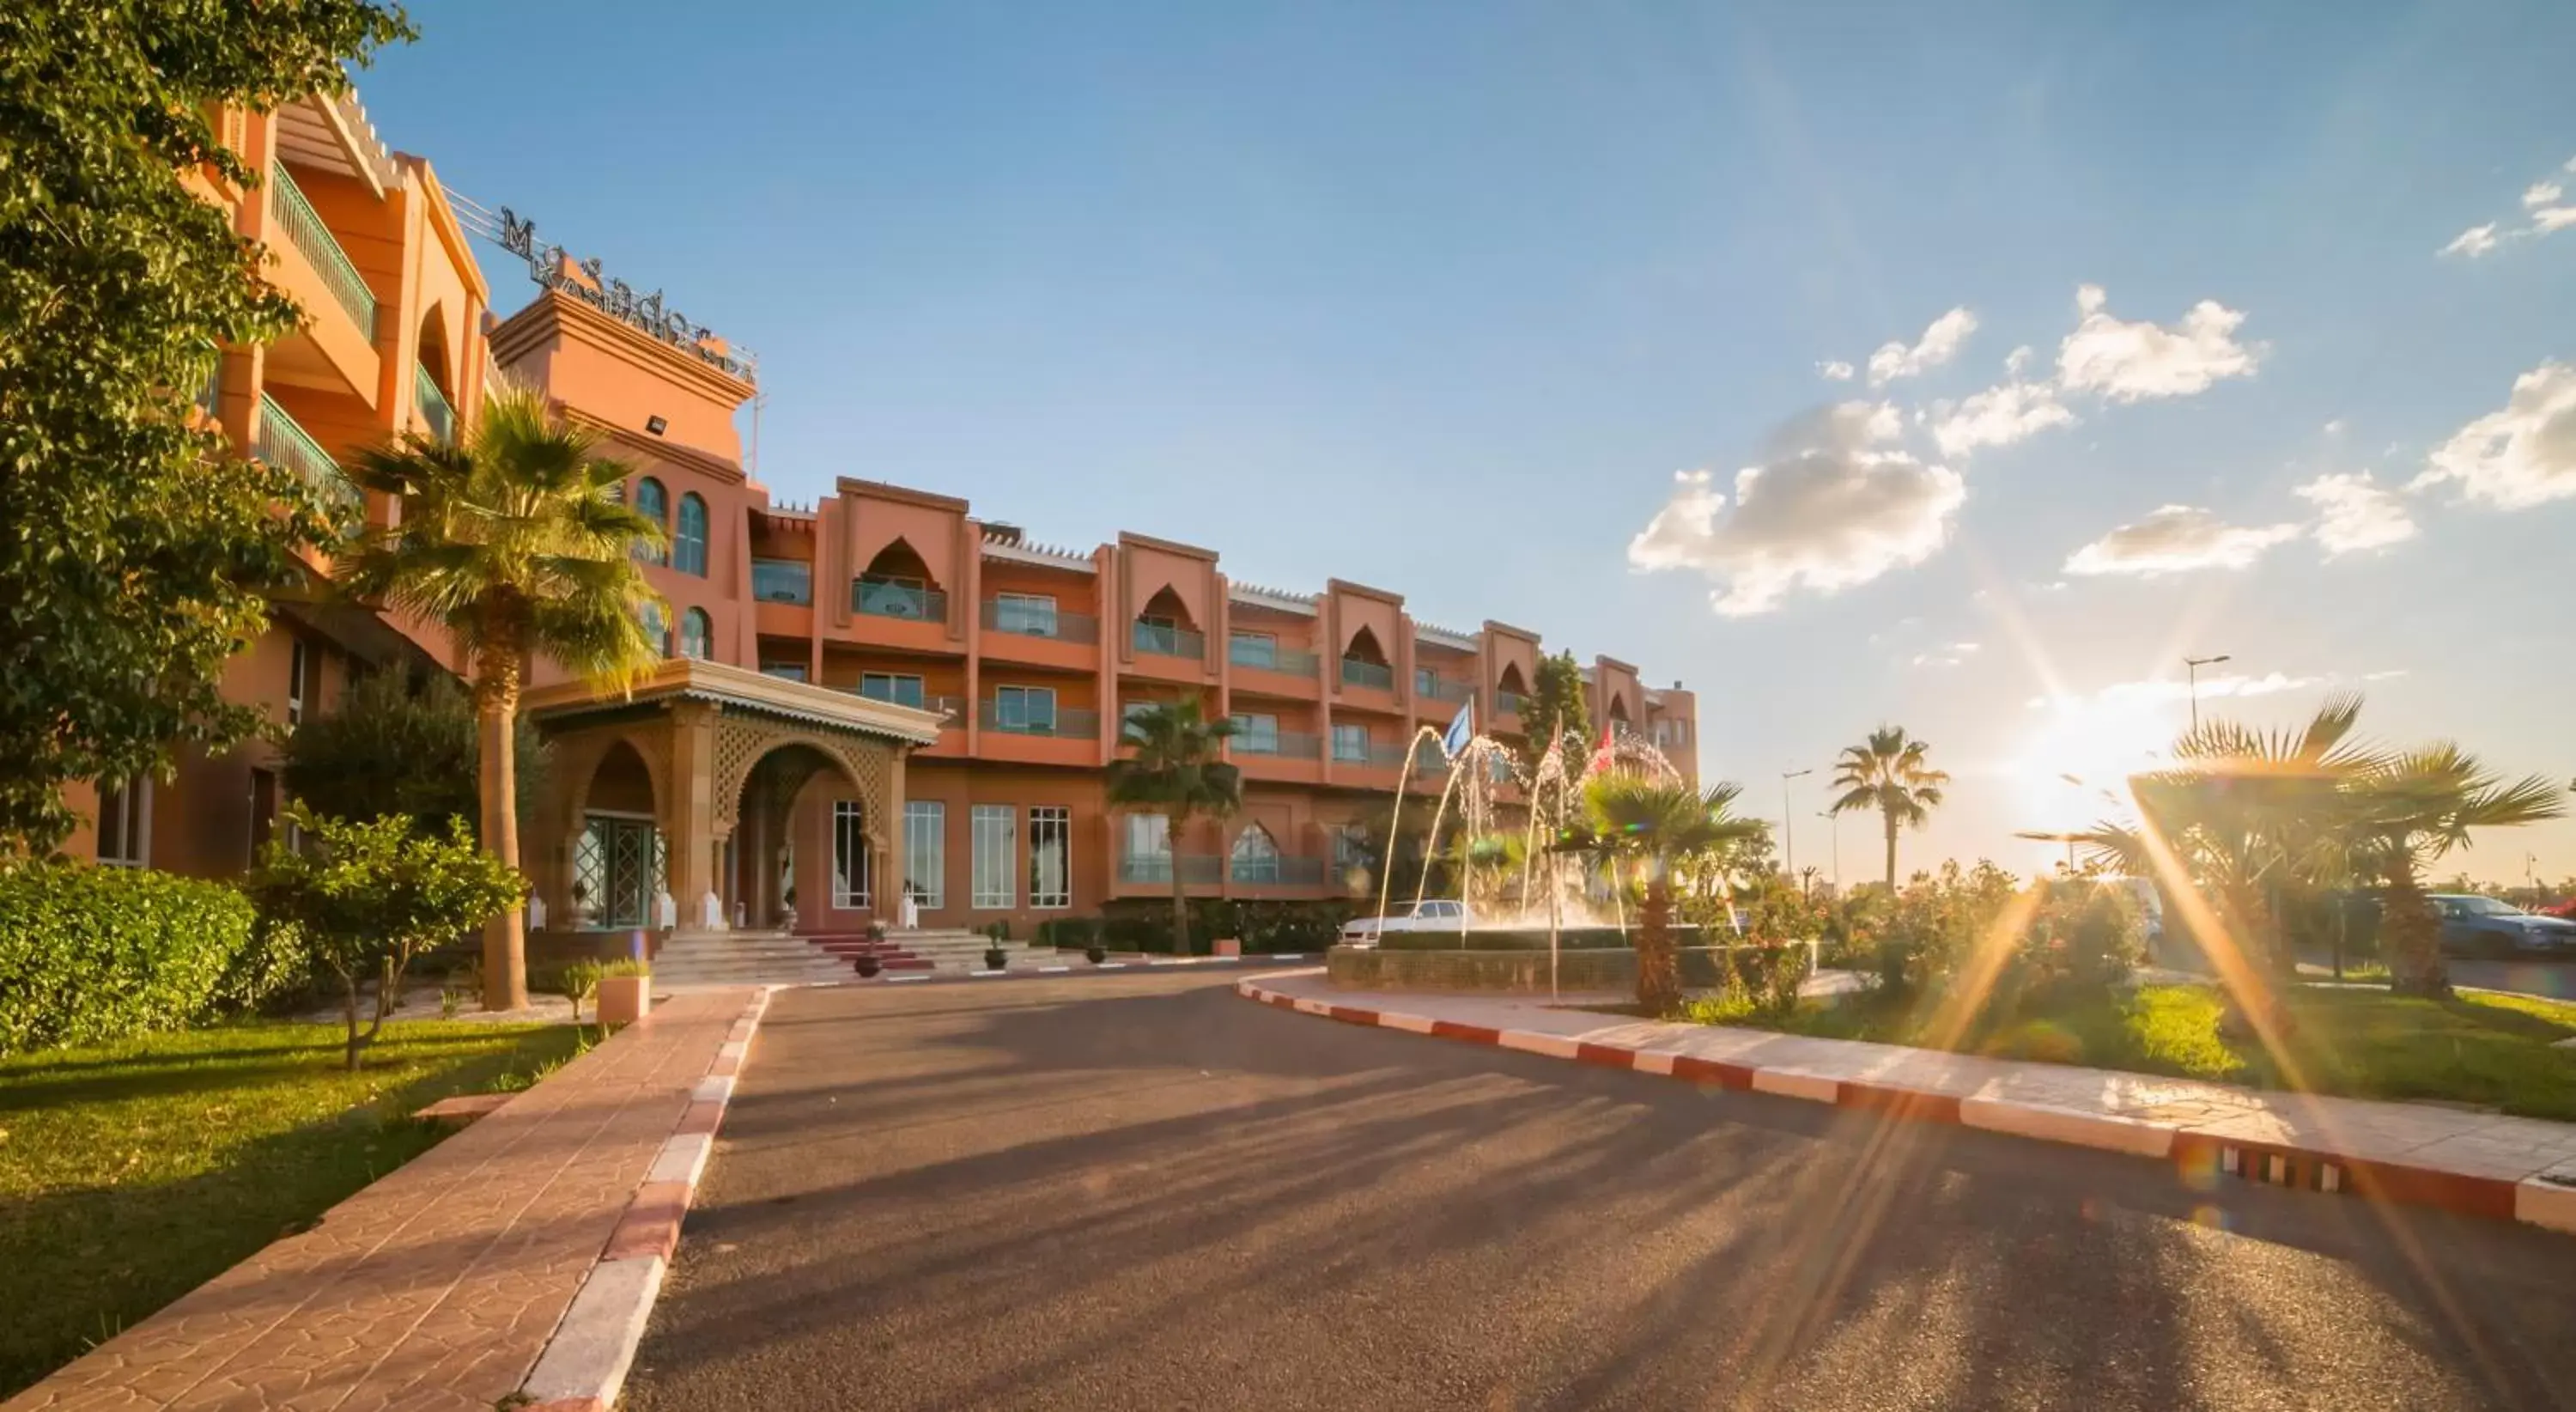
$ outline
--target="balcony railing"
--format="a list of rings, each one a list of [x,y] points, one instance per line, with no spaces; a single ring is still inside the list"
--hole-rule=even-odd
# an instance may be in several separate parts
[[[812,564],[805,561],[766,559],[753,559],[752,564],[752,592],[756,601],[812,606]]]
[[[918,621],[944,622],[947,614],[947,595],[942,591],[907,583],[861,578],[852,583],[853,609],[860,614]]]
[[[1171,625],[1138,621],[1132,624],[1132,643],[1135,651],[1156,655],[1192,659],[1203,659],[1205,650],[1204,634]]]
[[[863,684],[859,686],[835,688],[861,698],[904,706],[939,714],[949,726],[962,724],[965,704],[963,698],[955,696],[916,694],[882,688],[872,690]]]
[[[1268,732],[1256,734],[1238,734],[1228,740],[1233,754],[1310,760],[1321,758],[1322,738],[1314,734],[1291,732]]]
[[[1119,877],[1122,882],[1171,884],[1174,880],[1175,856],[1167,853],[1145,854],[1130,853],[1121,855],[1119,862]],[[1184,884],[1215,883],[1223,876],[1224,859],[1214,854],[1183,853],[1177,856],[1180,879]]]
[[[1435,677],[1417,681],[1417,695],[1438,701],[1450,703],[1463,703],[1475,695],[1471,684]]]
[[[220,351],[215,351],[207,377],[199,389],[194,405],[209,422],[219,422],[221,417],[221,405],[224,359]]]
[[[1022,706],[1006,707],[998,700],[983,700],[978,707],[979,723],[984,730],[1007,734],[1079,739],[1097,739],[1101,718],[1096,710],[1062,707],[1039,709]]]
[[[377,302],[359,271],[282,164],[272,163],[269,173],[273,215],[288,239],[311,263],[331,294],[369,340],[375,337]]]
[[[1274,855],[1265,857],[1233,857],[1229,859],[1229,877],[1237,884],[1309,886],[1322,884],[1325,877],[1325,863],[1323,859],[1288,855]]]
[[[345,510],[354,510],[362,504],[362,496],[333,459],[283,408],[263,391],[259,427],[252,450],[256,459],[294,471],[332,504]]]
[[[1526,706],[1527,698],[1519,694],[1500,690],[1494,692],[1494,710],[1498,716],[1518,716]]]
[[[1097,619],[1089,615],[1055,609],[1041,605],[986,600],[981,607],[981,625],[989,631],[1090,645],[1097,641]]]
[[[1341,679],[1343,684],[1392,691],[1394,683],[1394,672],[1390,666],[1345,657],[1340,663]]]
[[[1229,642],[1228,659],[1233,666],[1267,671],[1310,679],[1316,678],[1320,660],[1316,654],[1294,649],[1280,648],[1268,640],[1236,638]]]
[[[442,442],[454,442],[456,428],[453,408],[426,367],[415,364],[414,400],[432,438]]]

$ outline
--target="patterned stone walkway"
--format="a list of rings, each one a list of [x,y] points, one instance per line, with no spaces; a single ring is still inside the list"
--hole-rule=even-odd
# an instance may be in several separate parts
[[[484,1412],[518,1390],[685,1112],[752,992],[706,991],[679,996],[464,1131],[330,1210],[315,1229],[276,1243],[6,1403],[0,1412],[69,1412],[73,1409],[295,1409],[299,1412]]]

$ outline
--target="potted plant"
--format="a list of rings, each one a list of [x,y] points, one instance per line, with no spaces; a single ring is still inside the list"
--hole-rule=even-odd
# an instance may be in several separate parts
[[[1086,946],[1084,954],[1088,962],[1096,966],[1103,964],[1107,958],[1107,950],[1101,942],[1095,939]]]
[[[604,1027],[612,1027],[641,1021],[649,1014],[651,1001],[649,960],[622,957],[599,966],[594,1011],[596,1021]]]
[[[791,882],[784,890],[781,896],[782,904],[779,915],[779,925],[781,930],[793,932],[797,924],[797,890]]]
[[[862,978],[875,978],[882,969],[882,962],[873,952],[861,951],[855,958],[854,964],[857,974]]]
[[[984,954],[985,967],[991,971],[1002,971],[1008,968],[1008,953],[996,939],[988,948]]]

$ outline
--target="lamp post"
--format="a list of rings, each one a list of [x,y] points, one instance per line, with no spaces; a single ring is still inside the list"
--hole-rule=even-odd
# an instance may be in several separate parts
[[[1791,799],[1790,780],[1813,773],[1812,768],[1781,772],[1783,788],[1784,813],[1783,820],[1784,867],[1793,877],[1795,873],[1793,820],[1794,808]]]
[[[1839,863],[1839,814],[1831,810],[1818,811],[1817,817],[1827,820],[1832,840],[1832,878],[1838,893],[1840,888]]]
[[[2190,715],[2191,727],[2194,732],[2198,730],[2196,673],[2199,666],[2226,663],[2232,659],[2227,653],[2206,657],[2185,657],[2190,703]]]

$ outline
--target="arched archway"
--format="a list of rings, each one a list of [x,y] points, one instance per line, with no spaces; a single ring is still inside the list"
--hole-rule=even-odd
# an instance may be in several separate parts
[[[1275,838],[1263,824],[1255,822],[1247,825],[1238,833],[1231,847],[1229,866],[1232,880],[1239,883],[1272,883],[1280,880],[1280,856]]]
[[[725,831],[719,877],[726,912],[736,925],[757,930],[791,925],[798,931],[830,931],[848,923],[839,914],[876,911],[875,883],[887,872],[887,832],[880,802],[846,757],[824,741],[789,738],[776,741],[751,760],[731,789],[730,828]]]
[[[875,554],[853,587],[853,607],[857,612],[877,616],[926,621],[944,621],[946,614],[946,597],[921,554],[899,534]]]
[[[667,889],[667,845],[661,826],[661,785],[645,754],[626,738],[611,738],[596,753],[595,762],[580,778],[571,802],[575,823],[568,894],[573,924],[612,928],[648,927],[658,924],[656,902]]]
[[[1531,694],[1516,663],[1507,663],[1502,669],[1496,684],[1497,691],[1517,698],[1525,698]]]

